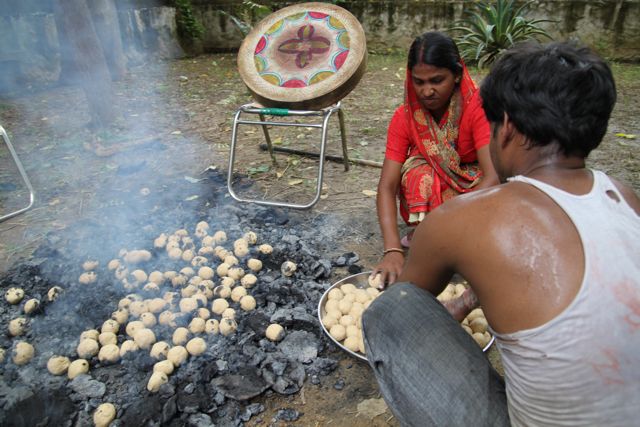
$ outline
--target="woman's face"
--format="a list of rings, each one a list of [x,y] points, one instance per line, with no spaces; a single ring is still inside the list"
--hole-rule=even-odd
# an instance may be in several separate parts
[[[449,102],[456,86],[456,77],[452,71],[448,69],[420,63],[415,65],[411,71],[411,78],[413,86],[419,101],[424,109],[428,110],[434,115],[441,117],[449,106]]]

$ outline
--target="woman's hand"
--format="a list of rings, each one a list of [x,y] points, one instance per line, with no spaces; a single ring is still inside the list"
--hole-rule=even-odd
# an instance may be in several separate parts
[[[379,264],[374,269],[371,275],[373,277],[380,273],[380,276],[382,289],[386,288],[386,286],[393,284],[397,279],[401,272],[404,264],[404,254],[400,252],[388,252],[383,257]]]

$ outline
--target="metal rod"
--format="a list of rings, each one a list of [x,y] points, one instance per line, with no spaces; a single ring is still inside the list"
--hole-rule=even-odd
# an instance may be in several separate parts
[[[273,147],[273,151],[276,152],[286,153],[310,157],[319,158],[321,154],[312,152],[283,147]],[[358,164],[375,167],[382,168],[382,163],[370,160],[349,158],[349,162],[352,162]],[[341,156],[325,155],[325,159],[333,161],[343,163],[345,159]],[[268,148],[267,144],[260,144],[260,148],[264,151],[268,151]]]

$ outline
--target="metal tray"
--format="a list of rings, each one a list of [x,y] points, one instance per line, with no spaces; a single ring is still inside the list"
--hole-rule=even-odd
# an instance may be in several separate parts
[[[325,291],[320,300],[318,306],[318,318],[325,334],[339,347],[353,356],[367,362],[367,359],[365,355],[359,352],[355,352],[350,350],[337,340],[333,338],[322,322],[322,313],[326,302],[328,298],[328,294],[333,288],[338,287],[345,283],[351,283],[360,288],[365,288],[369,287],[368,278],[372,271],[368,271],[355,274],[342,279],[335,283]],[[492,335],[488,344],[483,348],[483,352],[487,352],[496,338]]]

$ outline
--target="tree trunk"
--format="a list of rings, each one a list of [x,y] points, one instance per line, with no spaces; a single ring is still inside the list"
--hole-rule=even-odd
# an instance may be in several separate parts
[[[111,73],[113,80],[120,80],[126,73],[126,58],[123,51],[120,28],[115,4],[113,0],[87,0],[97,35],[101,43],[107,64]]]
[[[57,20],[69,44],[69,51],[74,64],[77,78],[85,93],[88,103],[92,127],[105,127],[113,123],[116,117],[113,100],[111,80],[104,53],[92,21],[90,11],[85,0],[55,0]]]

